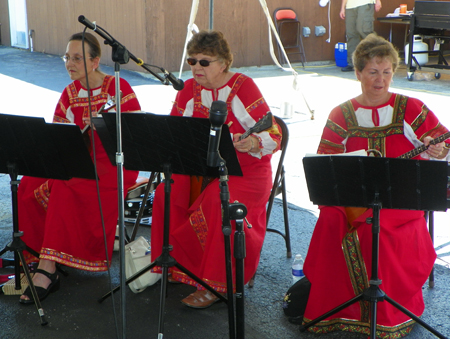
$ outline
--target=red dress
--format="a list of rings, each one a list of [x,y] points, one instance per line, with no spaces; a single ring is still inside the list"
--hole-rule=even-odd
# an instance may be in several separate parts
[[[226,292],[224,237],[222,230],[221,205],[218,178],[210,182],[197,198],[191,203],[193,187],[190,176],[174,174],[171,192],[170,221],[170,231],[169,244],[173,245],[173,249],[170,253],[179,263],[219,292]],[[257,267],[265,234],[266,206],[272,184],[271,155],[280,148],[281,132],[275,122],[271,130],[255,134],[260,141],[261,152],[253,154],[236,152],[243,172],[243,177],[230,176],[228,183],[230,195],[230,202],[238,201],[246,205],[248,210],[247,219],[253,226],[250,230],[244,225],[246,241],[246,256],[244,261],[245,283],[253,276]],[[227,103],[228,111],[226,123],[230,128],[230,133],[243,133],[268,112],[269,108],[256,85],[249,77],[236,73],[226,85],[214,91],[204,88],[192,79],[186,81],[184,90],[178,93],[171,114],[197,117],[208,118],[210,104],[217,99]],[[152,261],[161,254],[163,239],[164,185],[160,185],[157,189],[154,199],[151,241],[152,249]],[[171,276],[184,283],[194,285],[202,289],[194,280],[174,268]],[[233,254],[233,237],[235,226],[232,221],[231,245]],[[232,259],[234,273],[234,259]]]
[[[47,259],[76,268],[91,271],[105,271],[107,267],[103,230],[95,180],[74,178],[68,181],[30,177],[21,178],[18,195],[19,229],[24,232],[23,240],[32,249],[41,254],[39,259]],[[99,137],[95,132],[96,158],[103,217],[108,246],[109,259],[112,254],[118,216],[117,181],[117,168],[111,164]],[[53,121],[60,123],[74,123],[83,129],[82,117],[89,117],[89,111],[87,93],[79,81],[74,81],[63,91],[55,111]],[[106,76],[101,87],[92,90],[91,102],[92,112],[97,112],[98,109],[115,95],[115,80],[113,76]],[[130,86],[125,80],[121,79],[120,84],[122,93],[121,112],[141,110],[135,94]],[[124,192],[135,183],[138,172],[124,170]],[[26,260],[30,262],[40,260],[26,252]]]
[[[311,283],[311,290],[303,321],[308,322],[358,295],[368,286],[371,275],[372,253],[372,228],[365,220],[373,214],[370,208],[351,223],[354,228],[349,228],[346,210],[342,207],[327,206],[320,208],[320,214],[310,244],[304,267],[305,274]],[[318,152],[322,154],[344,153],[364,149],[376,149],[384,156],[394,158],[414,149],[425,136],[437,137],[449,131],[441,125],[434,114],[419,100],[399,95],[393,94],[389,102],[379,107],[362,107],[354,99],[343,104],[332,111],[323,132]],[[422,314],[424,310],[422,287],[432,269],[436,256],[426,225],[423,211],[382,209],[380,215],[379,264],[379,278],[382,282],[380,288],[391,298],[418,316]],[[370,321],[369,304],[366,300],[355,303],[313,326],[308,330],[317,333],[326,333],[336,331],[356,332],[370,334]],[[377,337],[394,339],[405,336],[410,332],[415,322],[386,301],[377,303]]]

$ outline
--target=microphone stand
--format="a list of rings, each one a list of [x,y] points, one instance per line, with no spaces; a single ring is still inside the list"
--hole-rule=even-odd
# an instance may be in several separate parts
[[[226,166],[226,162],[221,156],[219,150],[219,142],[222,130],[222,125],[225,123],[227,115],[227,107],[225,102],[221,101],[214,101],[211,106],[209,118],[211,122],[210,137],[208,148],[207,166],[212,167],[218,167],[219,177],[220,196],[222,211],[222,231],[224,235],[226,275],[227,287],[227,297],[229,304],[230,333],[235,334],[240,339],[245,337],[244,324],[244,266],[243,264],[245,256],[245,234],[243,231],[243,223],[247,213],[246,206],[236,201],[230,205],[230,196],[228,186],[228,170]],[[236,310],[234,309],[233,288],[232,261],[230,240],[231,230],[231,224],[230,220],[235,220],[236,228],[234,239],[234,254],[236,265]],[[236,327],[234,316],[236,316]]]
[[[231,331],[236,334],[236,338],[245,338],[245,327],[244,298],[244,259],[246,255],[245,242],[245,234],[243,231],[243,226],[244,220],[247,214],[247,209],[245,205],[237,202],[230,204],[229,202],[230,196],[228,186],[228,171],[226,166],[226,162],[219,154],[219,175],[220,197],[222,208],[222,230],[224,235],[227,285],[227,299],[230,304],[228,310],[230,322],[229,327]],[[231,228],[231,224],[230,220],[235,220],[236,224],[236,230],[234,236],[234,254],[236,265],[236,310],[234,315],[233,285],[230,243]],[[236,318],[236,326],[233,320]]]
[[[122,287],[126,285],[125,262],[125,241],[124,218],[124,199],[123,176],[123,170],[124,156],[122,150],[121,106],[120,75],[120,64],[127,64],[130,58],[160,80],[163,84],[168,85],[169,81],[176,85],[178,90],[182,89],[183,85],[182,81],[177,82],[177,79],[165,69],[158,67],[165,74],[164,78],[150,70],[147,66],[156,67],[158,66],[146,65],[142,60],[137,58],[131,53],[125,47],[99,26],[91,22],[82,15],[79,15],[78,21],[94,31],[104,39],[104,43],[112,46],[112,59],[115,63],[116,121],[117,150],[116,157],[117,172],[118,194],[118,216],[119,238],[120,249],[119,253],[120,273],[120,284]],[[121,288],[121,304],[122,326],[122,339],[126,338],[126,292],[125,288]]]

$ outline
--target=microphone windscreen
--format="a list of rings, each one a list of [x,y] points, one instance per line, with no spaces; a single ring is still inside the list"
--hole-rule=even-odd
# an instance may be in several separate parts
[[[225,122],[227,115],[227,104],[223,101],[214,101],[211,106],[209,119],[210,119],[211,124],[216,127],[222,126]]]

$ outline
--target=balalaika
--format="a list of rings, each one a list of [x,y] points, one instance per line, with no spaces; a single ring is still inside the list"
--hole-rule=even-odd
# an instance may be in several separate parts
[[[428,146],[423,145],[419,147],[407,152],[397,158],[406,159],[410,159],[422,153],[428,149]],[[445,140],[449,138],[450,138],[450,132],[448,132],[430,141],[429,145],[430,144],[434,145],[444,141]]]

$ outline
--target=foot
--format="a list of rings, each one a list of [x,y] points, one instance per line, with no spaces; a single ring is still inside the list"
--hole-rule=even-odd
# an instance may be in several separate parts
[[[340,71],[345,72],[349,72],[354,71],[354,67],[350,65],[347,66],[340,69],[342,70]]]
[[[303,321],[303,315],[295,317],[289,317],[288,320],[290,323],[298,325],[302,325]]]
[[[182,283],[171,276],[173,275],[169,274],[168,277],[167,281],[172,284],[180,284]]]
[[[219,298],[209,291],[207,290],[197,290],[197,291],[191,294],[187,297],[182,300],[181,302],[187,306],[190,307],[198,309],[203,309],[209,307],[213,304],[220,300]]]
[[[44,270],[38,268],[35,272],[33,279],[33,283],[35,287],[38,297],[40,301],[44,300],[50,293],[55,292],[59,289],[60,285],[60,280],[57,272],[51,273]],[[33,294],[32,296],[31,288],[28,286],[18,301],[23,304],[30,304],[34,303]]]

